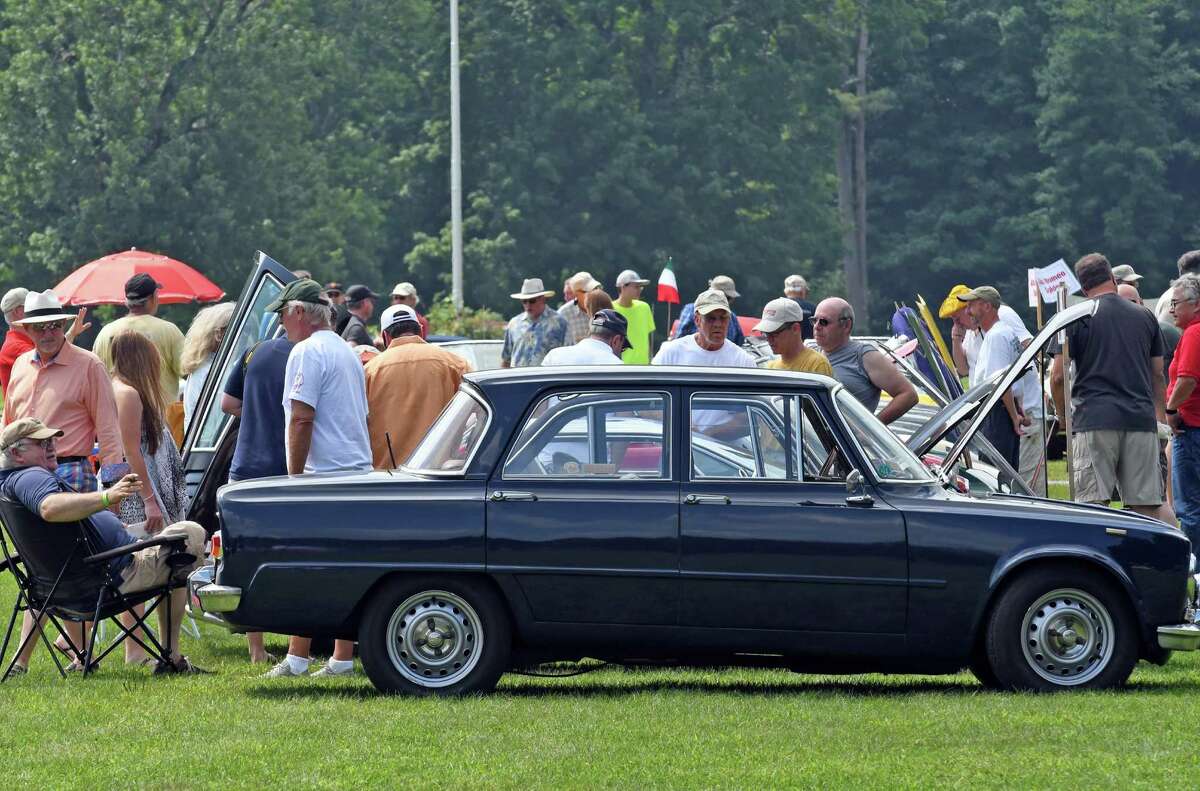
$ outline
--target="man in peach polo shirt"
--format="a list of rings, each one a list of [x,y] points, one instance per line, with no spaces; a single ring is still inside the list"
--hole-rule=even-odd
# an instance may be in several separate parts
[[[111,381],[98,356],[68,343],[65,330],[76,316],[66,312],[52,290],[30,293],[26,297],[23,317],[16,322],[32,339],[35,347],[15,360],[4,407],[4,425],[22,418],[35,417],[62,430],[64,434],[58,442],[57,475],[78,492],[89,492],[97,490],[96,475],[89,458],[98,437],[102,462],[106,464],[120,463],[124,457]]]
[[[464,375],[472,370],[464,359],[421,340],[417,312],[409,305],[396,303],[383,312],[380,325],[388,349],[366,364],[365,373],[368,408],[368,424],[374,468],[389,468],[403,463],[457,391]]]

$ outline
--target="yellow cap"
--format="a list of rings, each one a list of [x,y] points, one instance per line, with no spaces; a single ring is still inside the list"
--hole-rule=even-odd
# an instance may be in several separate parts
[[[958,299],[959,295],[969,292],[971,289],[965,285],[960,284],[954,286],[940,306],[938,314],[940,318],[945,319],[950,318],[966,304]]]

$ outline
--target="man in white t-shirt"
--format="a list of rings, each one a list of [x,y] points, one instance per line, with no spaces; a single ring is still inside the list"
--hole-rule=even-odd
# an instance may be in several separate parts
[[[725,293],[717,289],[710,289],[701,293],[694,302],[697,328],[695,333],[664,343],[652,360],[653,365],[665,365],[756,368],[753,357],[727,338],[726,334],[732,313]]]
[[[966,304],[972,318],[984,333],[975,363],[971,369],[970,385],[974,386],[986,380],[997,372],[1009,368],[1020,356],[1022,343],[1012,326],[1000,320],[1001,299],[998,291],[990,286],[981,286],[956,296],[958,300]],[[1031,423],[1030,418],[1022,414],[1019,401],[1021,382],[1004,393],[1002,400],[984,420],[983,433],[1010,463],[1015,469],[1019,467],[1019,447],[1020,437]]]
[[[292,281],[267,309],[279,313],[289,339],[294,343],[285,368],[283,401],[287,468],[290,475],[341,470],[372,470],[372,457],[367,428],[367,404],[363,368],[353,350],[331,329],[332,307],[322,294],[321,286],[311,279]],[[307,675],[310,658],[311,638],[291,636],[287,656],[266,674],[267,679]],[[334,653],[326,666],[311,675],[325,677],[353,675],[353,641],[336,640]]]
[[[589,325],[590,333],[576,344],[552,349],[543,359],[542,366],[590,365],[622,365],[621,353],[631,347],[628,337],[628,325],[624,316],[612,309],[601,309],[591,319]]]

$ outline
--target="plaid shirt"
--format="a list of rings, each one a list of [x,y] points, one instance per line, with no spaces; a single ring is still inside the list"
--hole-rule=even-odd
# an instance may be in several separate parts
[[[567,345],[573,345],[590,335],[590,319],[587,313],[579,305],[577,299],[565,304],[558,309],[558,314],[567,321],[568,330]]]
[[[552,349],[567,345],[569,332],[566,320],[553,310],[545,309],[537,320],[532,319],[524,312],[510,319],[506,328],[501,355],[502,360],[508,362],[511,368],[539,366],[546,354]]]

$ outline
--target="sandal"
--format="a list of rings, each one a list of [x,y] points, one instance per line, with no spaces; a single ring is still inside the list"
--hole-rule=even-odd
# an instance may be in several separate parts
[[[181,656],[179,660],[172,662],[158,662],[152,674],[156,676],[163,675],[196,675],[213,674],[213,672],[193,665],[186,656]]]

